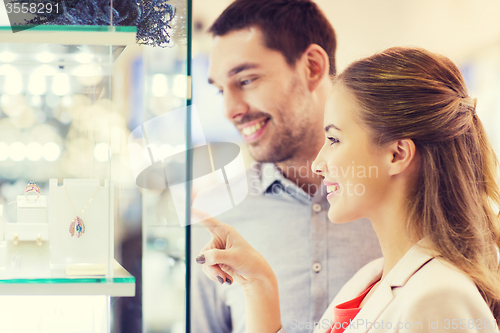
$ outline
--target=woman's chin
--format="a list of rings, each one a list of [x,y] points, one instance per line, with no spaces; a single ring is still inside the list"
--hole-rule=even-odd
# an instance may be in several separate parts
[[[352,220],[348,220],[341,214],[340,214],[333,212],[330,210],[328,213],[328,217],[331,222],[335,224],[342,224],[348,222]]]
[[[337,224],[344,224],[358,219],[362,217],[363,216],[358,213],[360,212],[346,211],[345,207],[331,206],[329,209],[328,214],[328,218],[332,223]]]

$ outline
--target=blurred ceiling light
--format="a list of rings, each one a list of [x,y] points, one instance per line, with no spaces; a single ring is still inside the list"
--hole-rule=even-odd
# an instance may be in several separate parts
[[[176,75],[174,79],[173,93],[178,97],[182,98],[186,98],[186,94],[188,87],[187,88],[187,83],[186,76],[184,75]]]
[[[34,73],[45,76],[52,76],[58,73],[55,67],[50,65],[45,64],[40,66],[35,69]]]
[[[17,69],[14,66],[10,65],[1,65],[0,68],[0,75],[6,76],[10,74],[17,74],[19,73]]]
[[[43,149],[42,145],[36,142],[31,142],[33,143],[29,143],[26,147],[26,156],[29,160],[33,161],[37,161],[41,159],[42,157],[42,153]]]
[[[54,94],[61,96],[66,95],[70,92],[70,83],[69,76],[65,73],[57,73],[53,78],[52,90]]]
[[[80,65],[74,68],[71,72],[72,75],[77,76],[91,76],[102,75],[102,67],[95,63],[90,64]]]
[[[0,61],[5,62],[10,62],[16,59],[17,58],[16,54],[13,53],[8,51],[3,51],[5,52],[0,53]]]
[[[96,160],[100,162],[104,162],[108,161],[109,157],[109,145],[106,143],[98,143],[94,148],[94,156]]]
[[[162,74],[156,74],[153,76],[152,87],[152,92],[154,96],[159,97],[166,95],[168,88],[167,83],[167,79],[166,75]]]
[[[76,61],[80,63],[87,63],[91,62],[94,58],[94,55],[86,52],[82,52],[75,55],[75,57]]]
[[[39,53],[35,56],[38,61],[43,63],[47,63],[51,62],[55,59],[55,55],[52,53],[45,51],[40,53]]]
[[[52,142],[48,142],[43,146],[43,150],[42,154],[44,159],[48,161],[54,161],[58,159],[60,155],[61,152],[59,147],[56,143]]]
[[[19,142],[15,142],[10,145],[9,150],[9,155],[12,160],[17,161],[23,161],[26,156],[26,147],[23,143]]]
[[[9,156],[9,146],[4,142],[0,142],[0,161],[5,161]]]
[[[30,77],[28,87],[29,92],[33,95],[41,95],[45,94],[46,90],[46,88],[45,77],[35,73],[33,73]]]
[[[23,87],[21,74],[17,72],[18,73],[11,73],[6,76],[4,88],[5,92],[12,95],[17,95],[21,93]]]

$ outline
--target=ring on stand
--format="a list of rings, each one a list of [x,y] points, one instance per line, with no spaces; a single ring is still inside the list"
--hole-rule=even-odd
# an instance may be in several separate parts
[[[31,182],[25,187],[25,189],[24,193],[26,200],[30,201],[29,200],[27,194],[34,191],[35,192],[39,194],[35,200],[36,201],[39,199],[41,191],[39,187],[35,183]]]

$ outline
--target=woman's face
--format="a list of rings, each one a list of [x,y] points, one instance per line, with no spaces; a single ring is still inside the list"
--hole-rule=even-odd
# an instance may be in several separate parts
[[[386,149],[376,147],[372,144],[367,130],[359,124],[356,115],[360,107],[353,93],[340,82],[335,85],[326,103],[324,121],[326,140],[312,166],[313,171],[323,176],[328,192],[327,199],[331,205],[328,214],[329,219],[335,223],[346,223],[364,217],[370,217],[372,211],[382,205],[385,195],[389,180],[388,171],[388,162],[390,155]]]

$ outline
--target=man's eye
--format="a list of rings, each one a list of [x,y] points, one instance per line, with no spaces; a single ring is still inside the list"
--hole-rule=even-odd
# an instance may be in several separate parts
[[[252,79],[248,79],[240,81],[240,85],[244,86],[249,84],[255,80],[257,78],[250,78]]]

